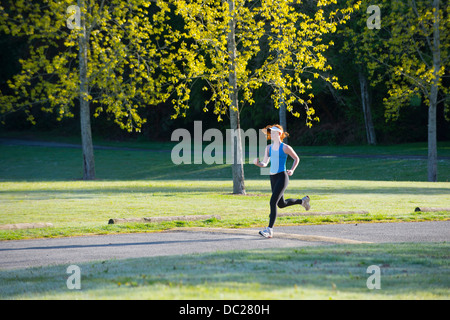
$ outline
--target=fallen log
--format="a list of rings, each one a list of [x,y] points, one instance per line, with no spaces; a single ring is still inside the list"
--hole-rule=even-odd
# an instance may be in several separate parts
[[[24,229],[43,228],[49,227],[53,227],[53,224],[51,223],[18,223],[16,224],[8,224],[0,225],[0,230],[9,230]]]
[[[422,207],[416,207],[415,210],[415,212],[431,212],[450,211],[450,208],[440,208]]]
[[[178,216],[156,217],[133,218],[122,218],[110,219],[107,224],[112,224],[133,223],[154,223],[170,221],[186,221],[205,220],[215,218],[220,220],[222,216],[216,215],[187,215],[183,216]]]

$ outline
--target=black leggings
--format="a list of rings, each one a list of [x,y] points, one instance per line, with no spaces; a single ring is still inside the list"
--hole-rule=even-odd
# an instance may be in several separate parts
[[[270,201],[270,216],[269,227],[273,228],[277,215],[277,205],[279,208],[283,208],[297,204],[302,204],[302,199],[284,199],[284,192],[287,187],[289,182],[289,178],[287,173],[288,172],[284,171],[270,176],[272,195]]]

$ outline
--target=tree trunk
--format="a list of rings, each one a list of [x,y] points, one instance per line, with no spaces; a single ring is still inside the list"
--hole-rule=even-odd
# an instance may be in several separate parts
[[[281,93],[283,92],[280,92],[279,105],[279,123],[283,128],[284,131],[287,132],[287,125],[286,112],[287,110],[285,102],[283,98],[281,98]],[[277,55],[279,60],[280,58],[284,52],[283,50],[278,50],[277,48]],[[288,138],[287,137],[282,141],[287,144],[288,144]],[[279,29],[280,35],[282,32],[282,28],[280,25]],[[282,73],[283,77],[285,76],[285,72],[283,70]],[[281,65],[280,68],[281,70]]]
[[[287,132],[287,128],[286,111],[286,105],[284,102],[284,100],[282,100],[281,102],[280,100],[279,116],[280,124],[283,128],[285,132]],[[287,137],[282,141],[287,144],[288,143],[288,139]]]
[[[367,141],[369,145],[376,145],[376,138],[375,131],[372,118],[370,103],[368,88],[368,82],[367,78],[363,72],[360,69],[358,72],[360,84],[361,94],[362,106],[364,117],[366,133]]]
[[[95,180],[95,166],[90,119],[90,109],[88,97],[89,91],[87,76],[87,64],[88,60],[87,53],[88,50],[85,20],[83,12],[84,2],[83,0],[78,0],[78,5],[81,10],[81,29],[79,35],[79,55],[80,77],[80,113],[81,135],[82,141],[83,163],[83,180]]]
[[[238,94],[237,82],[236,59],[235,25],[234,16],[235,5],[234,0],[227,0],[229,5],[230,15],[233,15],[229,22],[229,26],[227,42],[228,50],[230,57],[230,72],[229,76],[230,94],[231,103],[230,108],[230,119],[231,129],[235,131],[235,136],[237,138],[232,140],[233,150],[233,162],[232,166],[233,186],[233,194],[245,194],[243,159],[241,139],[240,121],[239,117]]]
[[[429,100],[428,127],[428,181],[433,182],[437,182],[437,139],[436,116],[439,76],[439,71],[441,67],[440,48],[439,18],[439,0],[434,0],[433,3],[434,14],[433,33],[433,42],[432,46],[433,62],[433,66],[434,70],[433,75],[434,77],[431,86]]]

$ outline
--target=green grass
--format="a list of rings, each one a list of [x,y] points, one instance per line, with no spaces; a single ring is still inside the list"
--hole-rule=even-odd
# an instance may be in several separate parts
[[[107,181],[31,182],[13,182],[1,183],[0,202],[0,224],[31,222],[50,222],[54,224],[54,228],[0,231],[0,239],[14,239],[128,232],[142,232],[162,230],[179,226],[181,222],[143,224],[107,225],[108,219],[113,218],[215,214],[221,215],[221,220],[204,220],[184,223],[183,226],[238,227],[248,227],[263,226],[267,223],[270,186],[267,181],[247,180],[247,189],[251,194],[247,196],[236,196],[229,194],[232,184],[227,181],[196,181],[172,180],[170,181]],[[450,187],[448,183],[358,181],[336,180],[292,180],[286,197],[310,195],[314,211],[368,210],[370,215],[309,216],[279,217],[276,225],[357,222],[406,221],[443,220],[450,218],[450,212],[414,212],[414,207],[421,206],[450,207],[449,191]],[[303,211],[303,207],[290,207],[281,212],[296,212]]]
[[[375,180],[392,181],[427,181],[427,160],[397,159],[324,157],[316,157],[311,154],[320,154],[327,155],[335,153],[352,155],[357,154],[396,155],[426,155],[426,144],[410,144],[401,146],[353,147],[295,147],[302,160],[294,178],[301,179]],[[172,163],[170,151],[167,145],[155,144],[140,144],[147,150],[140,150],[135,143],[130,145],[139,151],[103,150],[95,150],[97,180],[106,180],[229,180],[231,176],[231,165],[200,165],[194,164],[177,166]],[[75,149],[42,147],[10,146],[0,145],[0,181],[59,181],[76,180],[82,178],[82,163],[81,150]],[[443,159],[438,161],[438,181],[447,183],[450,178],[450,159]],[[268,176],[261,176],[258,168],[251,164],[245,164],[245,174],[247,179],[258,179],[267,180]],[[450,144],[445,142],[439,144],[438,155],[450,157]],[[113,147],[131,147],[126,143],[110,143]]]
[[[82,291],[69,291],[65,285],[67,265],[13,270],[0,270],[0,299],[287,299],[448,299],[450,286],[448,261],[450,248],[448,243],[380,244],[347,245],[231,252],[165,257],[105,261],[82,264]],[[169,152],[163,152],[172,144],[128,144],[109,141],[108,145],[152,149],[156,151],[96,150],[97,181],[82,181],[81,151],[77,149],[12,146],[0,146],[0,224],[28,222],[52,222],[53,228],[0,231],[0,240],[139,232],[153,232],[181,226],[224,227],[235,228],[265,226],[269,217],[268,203],[271,195],[268,176],[261,176],[257,167],[245,164],[247,197],[232,195],[231,169],[230,165],[172,165]],[[309,194],[314,211],[368,210],[370,215],[305,216],[277,218],[277,225],[402,221],[449,220],[449,212],[413,212],[416,206],[450,207],[450,159],[438,161],[439,183],[426,183],[426,160],[324,157],[315,157],[314,154],[349,154],[424,155],[425,143],[400,146],[360,147],[322,147],[296,148],[302,160],[287,190],[286,197],[299,197]],[[188,222],[181,221],[147,224],[107,225],[108,219],[113,218],[190,215],[215,214],[223,218]],[[366,285],[368,265],[380,265],[382,271],[381,290],[368,290]],[[444,156],[450,152],[449,143],[439,143],[439,155]],[[303,212],[303,207],[289,207],[281,212]]]
[[[179,256],[173,256],[92,262],[78,265],[81,269],[81,290],[68,290],[66,286],[66,265],[15,270],[0,271],[1,299],[448,299],[450,295],[450,270],[448,262],[450,255],[450,245],[446,243],[424,243],[418,244],[402,243],[391,244],[339,245],[297,248],[241,251],[186,255],[181,260]],[[369,290],[366,285],[368,277],[367,268],[372,265],[380,266],[381,273],[381,289]]]
[[[350,155],[394,155],[417,156],[427,156],[427,143],[423,142],[411,143],[389,145],[378,145],[374,146],[368,145],[353,145],[331,146],[307,146],[295,147],[299,154],[308,155],[314,154],[321,155],[331,154]],[[114,147],[123,147],[140,149],[161,150],[170,150],[179,142],[163,141],[159,142],[153,141],[147,141],[141,138],[131,139],[125,141],[114,141],[100,137],[93,137],[94,145]],[[3,138],[44,141],[77,144],[81,144],[81,137],[76,135],[68,136],[61,135],[59,132],[29,132],[13,131],[11,132],[0,132],[0,137]],[[450,157],[450,141],[442,141],[438,143],[438,156],[443,157]],[[204,147],[211,142],[203,142]]]
[[[31,222],[52,222],[55,228],[0,231],[0,240],[128,232],[142,232],[163,230],[177,226],[244,227],[264,226],[267,222],[269,198],[271,194],[268,176],[261,176],[257,167],[246,164],[245,169],[247,196],[232,196],[231,169],[230,165],[173,165],[168,152],[105,150],[96,150],[97,181],[82,181],[81,151],[77,149],[0,146],[0,224]],[[293,217],[279,217],[277,225],[360,222],[444,220],[450,218],[450,213],[415,213],[414,208],[418,206],[450,207],[450,185],[447,181],[450,174],[450,160],[440,160],[438,169],[441,182],[431,183],[422,180],[426,180],[426,161],[416,160],[369,159],[353,158],[319,158],[311,156],[302,156],[300,166],[291,180],[285,197],[302,197],[307,194],[312,198],[313,211],[368,210],[370,215],[357,215]],[[115,218],[188,215],[217,214],[222,216],[221,220],[148,224],[107,225],[108,219]],[[302,207],[290,207],[281,212],[302,212]]]

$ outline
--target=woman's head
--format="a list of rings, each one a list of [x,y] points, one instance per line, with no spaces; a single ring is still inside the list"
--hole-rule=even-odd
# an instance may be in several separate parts
[[[275,125],[269,125],[262,129],[265,134],[267,135],[267,139],[272,139],[273,135],[276,135],[280,137],[280,141],[281,141],[285,140],[283,139],[290,136],[289,135],[287,132],[285,132],[282,126],[278,124],[273,124]]]

